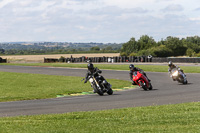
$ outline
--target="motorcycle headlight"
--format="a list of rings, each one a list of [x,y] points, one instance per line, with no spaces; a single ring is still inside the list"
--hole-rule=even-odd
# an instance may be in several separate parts
[[[91,79],[90,77],[89,82],[91,82],[92,84],[93,80],[92,77]]]
[[[172,73],[172,76],[178,76],[178,71],[174,71],[176,72]]]

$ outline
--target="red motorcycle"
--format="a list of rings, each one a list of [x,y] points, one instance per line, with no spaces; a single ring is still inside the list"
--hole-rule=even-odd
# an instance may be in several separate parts
[[[153,88],[151,84],[148,79],[147,79],[145,75],[141,74],[139,71],[135,71],[134,73],[133,71],[133,80],[138,86],[139,84],[139,87],[144,89],[145,90],[152,90]]]

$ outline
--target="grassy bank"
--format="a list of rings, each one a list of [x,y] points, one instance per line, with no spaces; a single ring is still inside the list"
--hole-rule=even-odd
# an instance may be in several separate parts
[[[141,132],[161,133],[165,132],[182,133],[186,133],[190,132],[192,133],[196,133],[200,132],[200,116],[200,103],[196,103],[190,103],[170,105],[143,107],[130,108],[109,110],[102,111],[84,112],[76,112],[63,114],[47,115],[27,116],[4,118],[0,118],[0,126],[1,132],[10,133],[42,133],[46,132],[51,133],[59,132],[76,133],[100,133],[104,132],[104,133]]]
[[[1,63],[0,65],[12,65],[29,66],[39,66],[56,67],[62,67],[79,68],[86,68],[87,66],[87,64],[79,64],[63,63],[15,63]],[[168,70],[168,66],[158,65],[138,65],[136,64],[135,66],[140,68],[144,70],[144,71],[151,72],[167,72]],[[94,66],[100,68],[100,69],[117,70],[129,70],[129,64],[94,64]],[[184,70],[185,73],[200,73],[200,67],[198,66],[179,66],[180,68]]]
[[[92,89],[89,83],[85,84],[81,81],[82,77],[76,77],[62,76],[48,75],[34,74],[16,73],[4,72],[0,72],[0,102],[5,101],[26,100],[34,99],[38,99],[53,98],[60,94],[69,94],[78,93],[86,91],[92,91]],[[121,88],[126,87],[131,85],[130,81],[125,81],[112,79],[108,79],[108,83],[109,81],[112,85],[112,88]]]

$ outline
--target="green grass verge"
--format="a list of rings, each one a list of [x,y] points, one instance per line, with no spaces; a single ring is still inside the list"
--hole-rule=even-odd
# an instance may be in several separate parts
[[[188,103],[172,105],[153,106],[145,107],[128,108],[120,109],[107,110],[103,111],[81,112],[77,112],[61,114],[46,115],[26,116],[14,117],[0,118],[0,126],[1,132],[6,133],[65,133],[63,132],[70,133],[128,133],[137,132],[160,133],[189,133],[200,133],[200,107],[200,102],[194,103]]]
[[[81,81],[82,77],[59,76],[51,75],[34,74],[18,73],[4,72],[0,72],[0,102],[5,101],[25,100],[36,99],[54,98],[58,95],[63,94],[71,94],[78,93],[86,91],[91,91],[93,90],[90,85],[89,82],[85,84]],[[126,87],[131,85],[132,84],[128,81],[119,80],[113,79],[108,79],[108,83],[109,81],[112,85],[112,88],[121,88]]]
[[[39,66],[56,67],[62,67],[79,68],[86,68],[87,66],[87,64],[80,64],[64,63],[1,63],[0,65],[11,65],[28,66]],[[167,72],[168,70],[168,66],[158,65],[138,65],[136,64],[135,66],[140,68],[144,70],[144,71],[151,72]],[[94,64],[94,66],[99,68],[100,69],[117,70],[129,70],[129,64]],[[179,66],[180,68],[184,70],[185,73],[200,73],[200,67],[198,66]]]

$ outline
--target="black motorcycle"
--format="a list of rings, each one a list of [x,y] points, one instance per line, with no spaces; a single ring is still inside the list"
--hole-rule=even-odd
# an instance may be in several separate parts
[[[91,86],[94,90],[94,93],[97,93],[101,96],[105,94],[103,93],[108,93],[106,94],[111,95],[113,94],[113,90],[111,89],[112,85],[105,80],[103,76],[100,75],[95,77],[94,75],[95,75],[94,73],[92,76],[91,74],[88,78],[89,82],[90,82]]]

